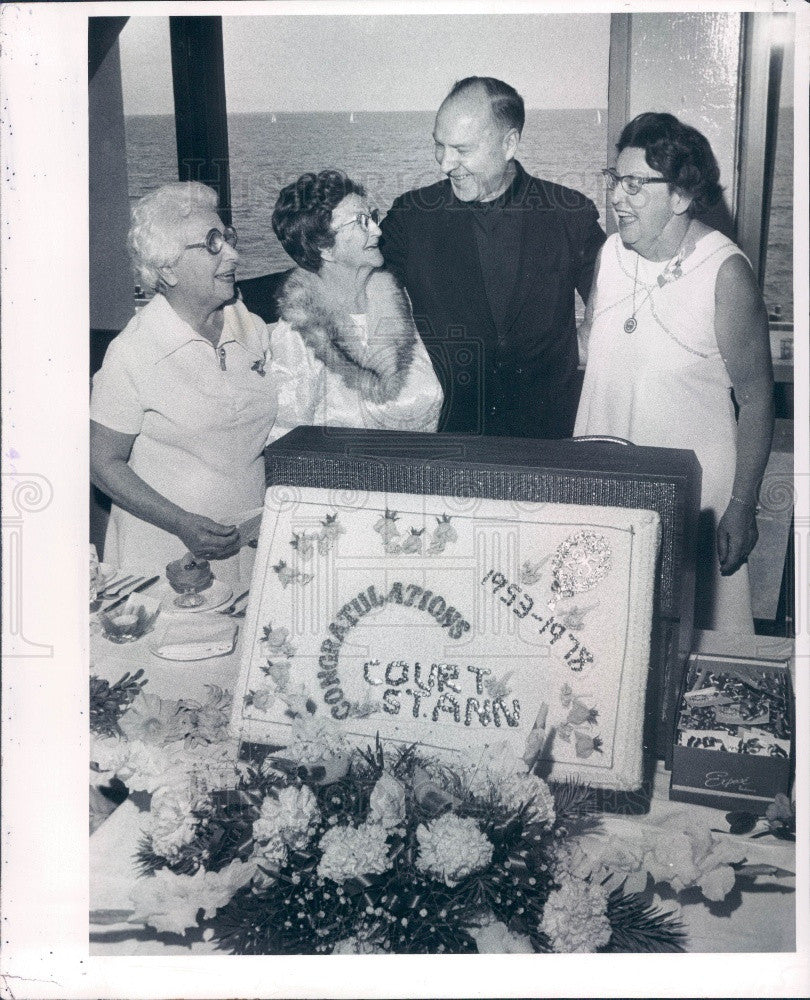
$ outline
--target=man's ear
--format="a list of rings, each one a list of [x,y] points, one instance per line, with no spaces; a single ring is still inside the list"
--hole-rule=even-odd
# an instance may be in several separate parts
[[[504,137],[503,142],[504,150],[507,160],[513,159],[517,152],[521,136],[517,129],[513,128],[508,130]]]

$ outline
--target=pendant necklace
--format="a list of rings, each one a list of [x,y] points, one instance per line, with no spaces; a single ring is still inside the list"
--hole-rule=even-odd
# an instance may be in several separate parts
[[[685,249],[686,239],[691,229],[691,219],[689,224],[676,254],[667,264],[662,272],[657,278],[657,286],[661,287],[670,282],[676,280],[682,276],[682,264],[686,255]],[[640,254],[636,253],[635,268],[633,283],[633,306],[631,315],[626,319],[623,325],[624,331],[628,334],[632,334],[636,329],[638,325],[636,318],[637,312],[646,301],[651,298],[655,285],[646,288],[646,295],[636,308],[636,295],[638,278],[639,258]]]

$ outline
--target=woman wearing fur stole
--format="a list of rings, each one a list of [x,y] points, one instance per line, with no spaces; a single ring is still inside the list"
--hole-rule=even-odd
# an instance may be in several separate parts
[[[270,440],[301,424],[435,432],[443,399],[441,387],[414,324],[409,299],[390,274],[380,270],[384,262],[379,247],[378,211],[371,209],[364,188],[337,171],[329,170],[317,174],[307,173],[281,191],[272,216],[273,229],[287,253],[299,265],[288,277],[279,295],[279,321],[271,330],[272,369],[283,376],[278,380],[279,412]]]

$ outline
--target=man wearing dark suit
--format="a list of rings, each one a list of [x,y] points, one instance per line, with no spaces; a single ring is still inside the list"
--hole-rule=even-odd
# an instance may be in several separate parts
[[[576,191],[528,175],[515,158],[525,118],[523,99],[511,86],[493,78],[473,77],[457,82],[439,109],[434,129],[435,157],[447,180],[398,196],[383,222],[381,246],[387,266],[405,286],[411,298],[415,319],[444,389],[445,403],[439,430],[543,438],[567,437],[572,431],[579,389],[574,290],[587,300],[596,257],[605,238],[593,203]]]

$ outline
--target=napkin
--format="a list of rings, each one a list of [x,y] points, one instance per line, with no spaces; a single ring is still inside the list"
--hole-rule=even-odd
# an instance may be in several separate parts
[[[240,548],[246,545],[250,545],[255,547],[259,535],[264,507],[260,507],[243,513],[243,519],[239,525],[238,530],[240,537]]]
[[[194,622],[173,624],[168,627],[161,643],[153,649],[156,654],[166,659],[191,661],[230,654],[234,647],[237,630],[237,626],[230,620],[222,618],[214,620],[196,616]]]

